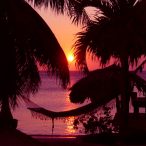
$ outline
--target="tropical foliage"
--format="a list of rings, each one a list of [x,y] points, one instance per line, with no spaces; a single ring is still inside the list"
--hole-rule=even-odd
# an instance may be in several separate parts
[[[87,6],[94,6],[97,10],[99,9],[101,13],[98,16],[96,12],[94,19],[87,22],[85,26],[83,31],[77,34],[77,40],[74,45],[76,61],[81,70],[88,70],[86,59],[87,52],[98,58],[101,64],[105,65],[109,62],[111,58],[115,60],[115,63],[117,63],[121,66],[122,70],[122,77],[121,90],[122,88],[121,95],[121,108],[120,115],[121,113],[120,120],[120,130],[123,134],[124,128],[126,131],[126,126],[128,122],[129,104],[131,90],[131,86],[128,75],[129,73],[129,66],[132,65],[137,64],[138,60],[143,56],[146,57],[146,18],[145,13],[146,4],[144,0],[140,1],[130,0],[109,0],[105,1],[102,1],[101,6],[99,1],[93,1],[89,2]]]
[[[142,55],[146,55],[146,17],[142,14],[145,10],[146,5],[144,1],[137,2],[137,3],[133,0],[134,1],[120,0],[116,1],[112,0],[114,1],[104,1],[102,7],[101,7],[96,3],[94,7],[99,8],[101,11],[101,15],[96,15],[95,13],[95,19],[88,22],[83,31],[78,33],[77,36],[77,40],[74,45],[75,47],[75,54],[78,66],[82,69],[86,69],[86,52],[90,52],[93,56],[97,56],[101,63],[101,64],[105,65],[111,58],[112,56],[116,61],[114,62],[118,62],[122,64],[123,60],[124,60],[128,59],[129,65],[131,64],[133,65],[136,61],[136,64],[138,60]]]
[[[111,113],[112,107],[107,106],[103,106],[101,112],[100,112],[96,110],[90,113],[82,115],[78,117],[74,120],[74,128],[78,130],[82,133],[91,134],[106,133],[110,134],[108,133],[114,133],[118,132],[118,125],[115,124],[113,117]],[[84,128],[81,128],[82,127]]]
[[[70,101],[73,103],[82,103],[86,101],[84,100],[89,100],[93,103],[95,103],[98,105],[104,105],[108,103],[110,101],[114,99],[115,99],[122,94],[122,88],[123,76],[121,67],[114,64],[114,65],[109,66],[104,68],[105,69],[98,69],[91,71],[84,77],[76,82],[70,89],[71,91],[69,95],[70,97]],[[131,87],[131,92],[133,91],[135,87],[139,90],[138,91],[143,93],[146,92],[146,81],[138,75],[136,74],[137,68],[134,72],[132,71],[128,73],[128,79],[130,83]],[[141,66],[146,60],[140,65]]]
[[[54,75],[61,80],[59,81],[63,87],[66,87],[69,82],[69,75],[68,64],[64,53],[53,33],[44,21],[35,11],[28,3],[23,0],[7,0],[1,2],[0,9],[0,41],[1,47],[0,60],[1,64],[0,81],[0,96],[1,110],[2,112],[4,107],[4,109],[9,111],[9,103],[13,107],[15,107],[20,99],[28,97],[30,93],[35,93],[38,89],[40,82],[39,69],[37,65],[38,64],[41,66],[46,67],[50,75]]]
[[[74,45],[74,52],[76,60],[76,64],[78,65],[81,70],[86,71],[88,70],[86,58],[87,52],[97,57],[102,65],[106,65],[111,58],[113,58],[117,64],[121,65],[122,71],[122,75],[123,81],[121,85],[123,90],[121,94],[122,98],[122,117],[121,121],[123,120],[127,120],[128,109],[131,87],[128,76],[129,72],[129,66],[132,65],[137,64],[138,60],[143,56],[144,58],[146,55],[146,4],[145,0],[79,0],[81,1],[74,0],[70,1],[66,0],[28,0],[34,2],[36,6],[40,6],[44,4],[45,6],[49,6],[53,9],[58,13],[62,13],[65,11],[71,18],[73,22],[77,24],[81,23],[85,25],[84,26],[83,30],[77,34],[77,39]],[[95,8],[95,15],[91,18],[90,12],[90,8]]]

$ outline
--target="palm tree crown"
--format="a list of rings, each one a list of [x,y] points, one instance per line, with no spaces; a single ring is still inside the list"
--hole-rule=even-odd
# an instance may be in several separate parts
[[[112,0],[113,1],[107,1],[102,5],[98,5],[98,3],[95,3],[94,7],[98,8],[101,10],[101,14],[97,16],[95,14],[95,19],[89,21],[82,32],[77,33],[77,39],[74,45],[75,49],[75,54],[77,63],[80,67],[82,69],[87,67],[86,64],[86,52],[88,52],[99,58],[100,62],[104,65],[109,61],[111,57],[115,58],[117,62],[118,61],[120,62],[122,61],[124,57],[128,57],[129,63],[133,64],[138,61],[138,60],[142,55],[146,55],[146,17],[141,13],[144,13],[146,6],[144,0],[140,2],[133,1],[121,0],[116,1]]]
[[[38,62],[42,66],[46,66],[49,74],[54,75],[62,81],[60,82],[63,87],[67,87],[69,80],[69,75],[68,64],[64,53],[53,33],[41,17],[35,12],[31,6],[23,0],[7,0],[2,2],[1,1],[0,10],[0,40],[1,48],[0,59],[2,72],[1,70],[0,75],[0,103],[4,99],[8,98],[11,105],[14,107],[17,105],[17,101],[21,98],[28,97],[29,93],[35,93],[38,89],[40,82],[39,70],[37,66]]]

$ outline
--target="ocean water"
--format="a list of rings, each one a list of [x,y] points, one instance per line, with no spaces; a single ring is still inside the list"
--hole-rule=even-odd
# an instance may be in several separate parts
[[[70,91],[67,88],[66,90],[61,88],[55,78],[51,77],[48,77],[46,73],[42,72],[40,72],[41,80],[42,80],[41,85],[39,90],[35,95],[31,95],[30,98],[32,101],[38,105],[50,110],[55,111],[64,111],[76,108],[83,105],[75,104],[71,103],[68,96]],[[21,102],[19,107],[14,110],[13,112],[14,118],[18,119],[18,129],[28,134],[48,135],[52,134],[52,120],[50,119],[46,120],[42,120],[34,118],[29,110],[27,109],[28,105],[27,105],[23,102]],[[55,126],[53,134],[56,135],[67,135],[78,134],[73,128],[72,123],[74,119],[75,118],[71,117],[67,119],[65,119],[55,120],[54,122]],[[84,75],[79,72],[71,72],[71,82],[70,86],[78,80]]]
[[[76,108],[81,106],[83,106],[79,104],[75,104],[71,103],[68,96],[70,91],[62,89],[57,83],[56,79],[54,78],[48,77],[46,73],[42,72],[40,72],[42,82],[39,90],[35,95],[31,95],[30,98],[32,101],[38,105],[50,110],[55,111],[64,111]],[[21,102],[19,107],[14,110],[13,113],[14,118],[18,119],[18,129],[30,135],[51,135],[52,133],[52,120],[50,119],[45,120],[41,120],[32,116],[31,112],[27,109],[28,105],[27,105],[23,102]],[[55,127],[53,133],[55,135],[73,135],[80,134],[79,132],[74,129],[73,128],[73,123],[74,117],[69,117],[71,118],[63,119],[58,119],[54,121]],[[79,72],[71,72],[71,85],[81,78],[84,76]],[[139,75],[146,79],[146,72],[144,72]],[[86,103],[83,104],[87,104],[87,101]]]

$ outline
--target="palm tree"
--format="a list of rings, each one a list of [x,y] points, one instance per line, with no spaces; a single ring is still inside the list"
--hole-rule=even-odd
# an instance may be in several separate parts
[[[77,39],[74,45],[75,50],[74,51],[75,56],[77,65],[83,70],[87,70],[86,55],[87,52],[91,53],[93,56],[97,56],[99,60],[102,65],[106,65],[111,58],[111,57],[115,59],[115,62],[118,62],[122,68],[123,76],[122,88],[123,90],[121,94],[122,99],[121,103],[122,107],[121,114],[121,130],[123,131],[126,126],[128,121],[129,105],[130,92],[131,86],[128,78],[129,66],[137,63],[141,56],[146,55],[146,18],[145,13],[146,4],[144,0],[138,2],[134,0],[130,1],[130,0],[111,0],[107,1],[103,1],[103,4],[99,5],[95,1],[94,7],[100,10],[101,14],[97,16],[95,15],[94,21],[90,19],[82,32],[77,33]],[[89,3],[86,6],[93,6],[91,1],[91,5]]]
[[[10,107],[15,108],[18,104],[21,99],[28,97],[30,93],[35,93],[38,89],[40,82],[39,70],[37,64],[44,67],[48,69],[48,75],[54,75],[60,79],[60,84],[65,88],[69,82],[69,75],[68,64],[64,53],[53,33],[47,25],[43,20],[34,10],[30,5],[23,0],[7,0],[1,2],[0,9],[0,45],[1,49],[0,58],[1,65],[0,80],[0,89],[1,117],[0,115],[1,121],[7,121],[13,119],[11,112]]]
[[[77,34],[78,38],[74,45],[75,49],[76,63],[81,70],[88,70],[86,60],[86,52],[90,52],[93,56],[97,56],[102,65],[106,65],[106,64],[110,59],[112,57],[120,64],[123,70],[123,83],[122,102],[122,120],[125,126],[126,122],[124,119],[128,119],[129,99],[129,91],[130,85],[128,79],[128,75],[129,65],[133,65],[133,64],[138,62],[138,61],[142,55],[146,55],[146,18],[144,14],[146,13],[146,2],[143,0],[83,0],[79,1],[75,0],[70,1],[66,0],[56,0],[58,1],[52,0],[27,0],[34,2],[37,7],[44,4],[47,8],[48,5],[54,10],[58,13],[62,13],[66,10],[68,15],[69,15],[73,22],[77,24],[81,23],[85,25],[84,31]],[[86,9],[89,7],[94,7],[96,10],[96,12],[93,20],[90,19],[90,16]]]

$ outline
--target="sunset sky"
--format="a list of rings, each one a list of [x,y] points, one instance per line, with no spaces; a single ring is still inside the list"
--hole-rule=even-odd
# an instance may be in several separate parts
[[[59,15],[56,14],[49,9],[48,9],[40,8],[42,9],[37,9],[37,11],[41,16],[47,23],[55,35],[60,44],[64,51],[67,57],[71,54],[72,54],[73,50],[71,50],[72,46],[75,41],[75,34],[81,30],[82,26],[77,26],[71,23],[71,21],[67,16]],[[97,62],[94,62],[90,60],[92,59],[88,59],[89,68],[92,69],[97,68],[97,66],[99,66]],[[69,63],[69,69],[72,70],[77,70],[77,67],[75,67],[74,62],[74,61],[70,62]]]
[[[71,21],[67,16],[59,15],[58,15],[53,12],[48,8],[45,9],[43,8],[39,9],[37,9],[37,11],[41,16],[47,23],[55,35],[60,44],[64,51],[67,57],[69,57],[70,54],[72,54],[73,50],[71,50],[72,46],[75,41],[75,34],[80,31],[81,31],[82,26],[77,26],[71,23]],[[99,64],[97,60],[96,63],[94,60],[94,63],[90,57],[88,60],[88,65],[91,70],[99,68]],[[77,69],[74,64],[74,61],[69,61],[69,69],[72,70],[77,70]],[[145,66],[145,71],[146,69],[146,64]]]
[[[72,54],[72,52],[71,48],[74,41],[75,35],[80,29],[81,28],[76,26],[72,24],[71,23],[71,22],[67,16],[58,15],[52,12],[48,9],[44,9],[42,8],[41,10],[37,10],[38,13],[39,11],[39,13],[47,23],[55,35],[60,44],[64,51],[67,57],[70,54]],[[70,71],[71,70],[75,70],[74,63],[75,62],[69,62]]]

